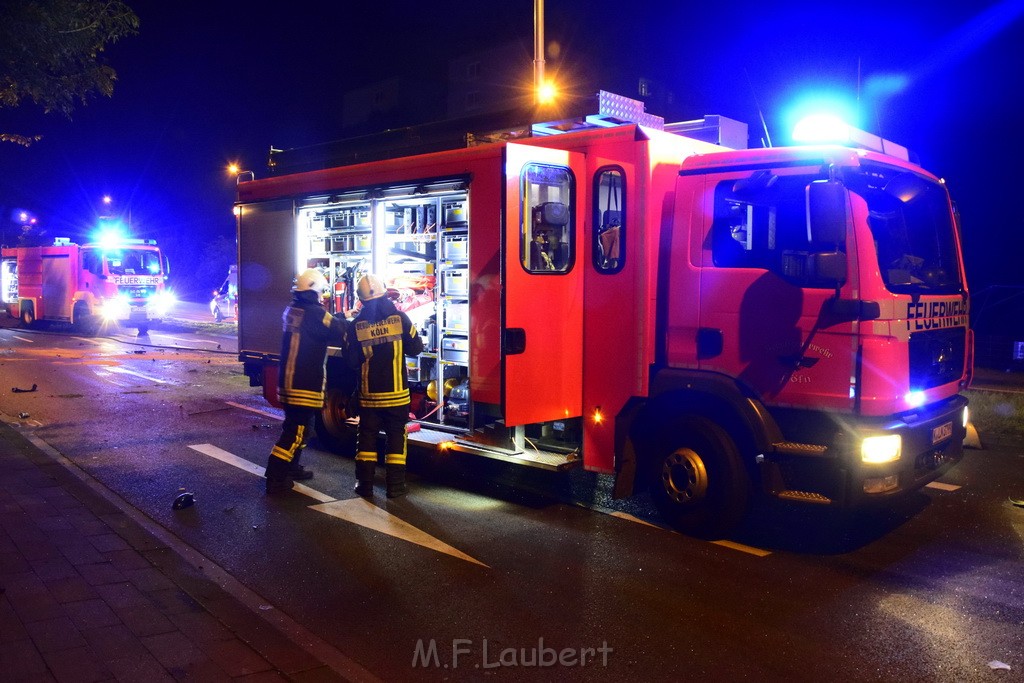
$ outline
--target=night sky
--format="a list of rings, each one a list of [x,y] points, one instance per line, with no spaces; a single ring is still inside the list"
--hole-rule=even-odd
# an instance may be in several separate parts
[[[306,145],[341,138],[340,113],[344,91],[395,75],[444,77],[448,58],[508,40],[523,40],[523,80],[531,78],[532,2],[343,3],[129,2],[141,19],[140,35],[118,42],[104,56],[120,75],[112,98],[95,99],[68,119],[28,106],[0,111],[0,130],[45,136],[28,150],[9,143],[0,147],[0,223],[9,234],[12,211],[34,212],[53,236],[77,233],[94,220],[105,193],[124,214],[129,208],[135,236],[159,238],[183,272],[202,255],[202,246],[217,237],[232,238],[234,183],[224,167],[235,160],[265,177],[267,149]],[[1024,151],[1020,126],[1024,96],[1024,0],[990,4],[861,1],[845,3],[740,2],[691,3],[546,0],[546,38],[558,44],[557,58],[549,52],[548,72],[633,73],[655,79],[676,93],[672,111],[650,111],[672,122],[717,113],[749,123],[752,147],[761,144],[760,110],[775,144],[785,144],[791,106],[807,93],[829,91],[848,100],[864,128],[911,148],[925,167],[948,180],[962,213],[968,275],[974,288],[1024,284],[1019,254],[1024,253],[1024,213],[1018,208]]]

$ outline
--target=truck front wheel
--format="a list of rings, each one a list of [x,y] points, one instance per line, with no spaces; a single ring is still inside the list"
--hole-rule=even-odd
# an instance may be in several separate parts
[[[746,513],[749,503],[751,487],[750,479],[734,441],[720,426],[703,417],[685,417],[677,420],[666,429],[648,464],[650,491],[655,505],[668,523],[683,533],[704,538],[719,538],[737,525]]]

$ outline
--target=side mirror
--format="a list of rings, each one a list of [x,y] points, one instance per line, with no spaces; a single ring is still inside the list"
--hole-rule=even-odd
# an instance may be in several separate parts
[[[806,191],[807,200],[806,211],[808,238],[812,245],[825,245],[834,246],[845,242],[847,229],[847,208],[849,204],[848,193],[842,183],[834,180],[823,180],[810,183]]]

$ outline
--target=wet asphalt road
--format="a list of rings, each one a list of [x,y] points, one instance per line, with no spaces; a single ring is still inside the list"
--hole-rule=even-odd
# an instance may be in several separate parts
[[[1024,510],[1010,500],[1024,498],[1024,450],[1016,443],[985,441],[935,488],[927,488],[885,513],[846,519],[813,510],[760,505],[745,526],[722,544],[694,540],[660,528],[642,499],[623,507],[607,498],[608,480],[583,473],[559,476],[454,456],[448,461],[412,459],[412,495],[392,502],[384,498],[380,479],[372,506],[353,496],[352,461],[312,447],[305,461],[316,473],[306,494],[267,499],[258,476],[245,468],[263,467],[280,420],[242,376],[229,327],[173,322],[153,329],[147,339],[126,335],[85,339],[64,330],[26,331],[0,320],[0,413],[43,440],[143,513],[263,597],[267,609],[281,610],[385,680],[683,680],[713,677],[729,680],[1022,680],[1024,676]],[[173,511],[170,502],[181,488],[196,493],[195,507]],[[1011,670],[993,670],[989,662],[1004,662]]]

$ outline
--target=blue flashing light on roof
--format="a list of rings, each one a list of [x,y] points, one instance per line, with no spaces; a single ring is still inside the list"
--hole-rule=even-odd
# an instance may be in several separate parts
[[[830,114],[811,114],[800,119],[793,128],[792,138],[796,142],[806,144],[835,144],[880,152],[907,161],[911,160],[907,148],[849,125],[838,116]]]

